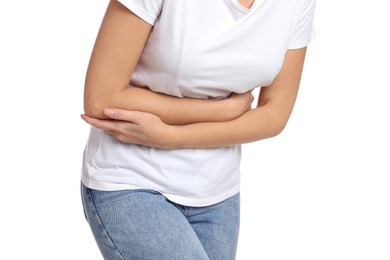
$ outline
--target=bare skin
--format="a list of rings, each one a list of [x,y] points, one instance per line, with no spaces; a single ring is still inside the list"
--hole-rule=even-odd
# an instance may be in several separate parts
[[[85,112],[90,116],[82,115],[83,119],[88,123],[109,133],[122,142],[139,144],[166,149],[189,148],[207,148],[220,147],[257,141],[278,135],[285,127],[292,111],[297,96],[305,58],[306,48],[287,51],[281,71],[270,86],[261,89],[259,96],[257,107],[252,110],[250,105],[253,99],[250,93],[236,94],[224,101],[213,101],[179,98],[172,97],[137,88],[127,88],[130,77],[141,53],[151,27],[114,0],[110,2],[108,9],[95,45],[87,75],[85,90]]]
[[[254,0],[239,0],[239,3],[243,6],[247,8],[251,8],[252,4],[253,6]]]

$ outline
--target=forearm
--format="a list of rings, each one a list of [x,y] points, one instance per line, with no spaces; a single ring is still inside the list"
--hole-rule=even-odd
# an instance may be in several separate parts
[[[168,124],[179,125],[197,122],[222,121],[230,120],[233,116],[233,108],[228,100],[209,100],[185,98],[180,98],[160,93],[156,93],[146,89],[130,87],[125,90],[122,94],[119,102],[123,109],[147,112],[154,114],[160,117],[162,121]]]
[[[181,126],[173,126],[171,134],[173,139],[170,144],[173,146],[168,148],[210,148],[227,146],[252,142],[276,136],[284,129],[287,119],[279,116],[275,114],[276,112],[265,106],[263,107],[259,107],[247,112],[238,118],[227,122],[209,122],[193,124]]]
[[[154,114],[160,117],[162,121],[168,124],[178,125],[198,122],[225,121],[233,119],[242,114],[244,106],[235,100],[228,99],[224,100],[208,100],[185,98],[179,98],[161,93],[157,93],[144,88],[132,87],[127,87],[121,91],[110,95],[104,95],[86,96],[85,107],[86,114],[96,118],[107,119],[103,112],[105,108],[117,108],[127,110],[146,112]]]

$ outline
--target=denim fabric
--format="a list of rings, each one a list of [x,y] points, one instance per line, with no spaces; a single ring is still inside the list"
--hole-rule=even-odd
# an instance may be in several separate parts
[[[204,207],[189,207],[176,204],[168,200],[160,193],[150,190],[135,190],[105,191],[93,190],[81,185],[82,200],[86,217],[99,248],[104,258],[108,260],[190,260],[234,260],[238,241],[240,210],[240,199],[239,194],[217,204]]]

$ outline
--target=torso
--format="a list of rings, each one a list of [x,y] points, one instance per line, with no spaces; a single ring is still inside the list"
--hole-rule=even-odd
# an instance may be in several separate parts
[[[305,13],[304,4],[310,6],[315,0],[188,0],[184,1],[170,0],[123,0],[142,16],[156,22],[147,43],[132,76],[132,85],[147,87],[154,91],[174,96],[207,99],[224,99],[233,92],[242,93],[256,88],[270,85],[282,66],[285,53],[293,42],[293,47],[304,46],[308,41],[307,27],[298,27],[297,23]],[[85,150],[82,180],[87,187],[102,190],[113,190],[145,188],[159,191],[172,201],[183,205],[196,206],[205,206],[217,203],[239,192],[241,147],[233,146],[209,149],[187,149],[165,150],[130,144],[123,144],[104,131],[92,128],[89,141]],[[157,16],[151,17],[152,10],[164,10]]]

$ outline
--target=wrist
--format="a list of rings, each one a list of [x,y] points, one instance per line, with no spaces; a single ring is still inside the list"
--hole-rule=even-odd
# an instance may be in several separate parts
[[[233,99],[229,98],[228,98],[220,101],[223,102],[223,106],[220,111],[222,112],[221,115],[223,119],[219,121],[230,121],[240,116],[241,115],[240,104]]]
[[[182,144],[180,144],[180,125],[167,125],[167,127],[164,132],[163,136],[165,137],[160,139],[162,140],[161,141],[160,148],[169,150],[181,148]]]

